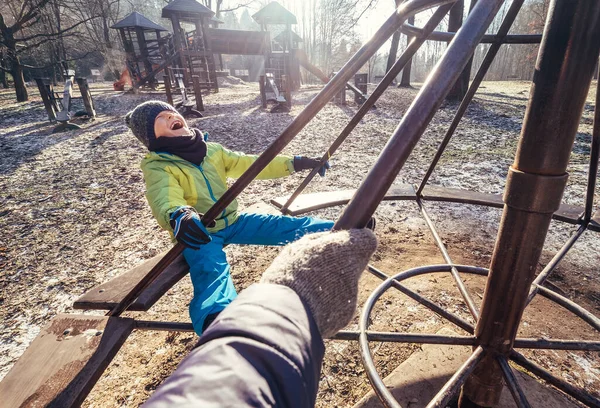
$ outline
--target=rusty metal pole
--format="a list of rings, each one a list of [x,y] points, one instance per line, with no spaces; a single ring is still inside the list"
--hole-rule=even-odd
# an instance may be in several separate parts
[[[459,405],[463,407],[483,406],[490,407],[498,403],[502,389],[502,371],[496,360],[498,354],[508,356],[512,348],[525,306],[530,285],[533,280],[553,212],[559,208],[567,177],[566,169],[600,48],[600,2],[596,0],[552,0],[535,71],[531,92],[515,160],[509,171],[504,196],[504,210],[492,258],[480,315],[475,334],[479,345],[488,352],[463,387]]]

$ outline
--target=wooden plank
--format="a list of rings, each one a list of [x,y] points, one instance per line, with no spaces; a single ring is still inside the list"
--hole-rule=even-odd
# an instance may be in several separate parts
[[[305,194],[298,196],[296,200],[290,205],[289,210],[290,215],[300,215],[308,212],[339,205],[343,205],[349,202],[356,190],[341,190],[339,191]],[[412,185],[397,185],[391,187],[383,200],[407,200],[416,198],[414,189]],[[282,208],[289,196],[272,199],[270,203],[278,208]]]
[[[160,260],[167,253],[165,252],[154,257],[140,265],[107,282],[93,288],[74,302],[73,308],[77,309],[94,310],[109,310],[115,307],[123,298]],[[171,265],[165,269],[162,273],[138,298],[128,309],[134,311],[147,311],[152,306],[173,286],[184,276],[188,273],[189,267],[181,254]]]
[[[134,328],[133,319],[100,316],[72,315],[58,315],[44,328],[9,372],[0,384],[1,405],[6,408],[21,407],[76,407],[81,404]]]
[[[502,200],[502,195],[489,194],[459,189],[448,188],[437,186],[431,186],[427,185],[423,191],[423,199],[432,201],[453,202],[486,206],[497,208],[503,208],[504,204]],[[553,218],[571,224],[578,224],[584,208],[562,203],[558,211],[554,213]]]
[[[430,201],[453,202],[478,205],[499,208],[503,208],[504,204],[501,195],[490,194],[436,186],[427,186],[423,191],[423,199]],[[338,191],[304,194],[300,195],[289,207],[289,213],[293,216],[320,209],[334,206],[347,204],[356,190],[342,190]],[[583,208],[567,204],[562,204],[552,218],[571,224],[579,224]],[[416,198],[413,187],[409,185],[392,186],[383,200],[412,200]],[[274,198],[271,203],[278,208],[282,208],[289,196]],[[600,224],[596,227],[590,224],[590,229],[600,230]],[[597,214],[598,221],[600,223],[600,214]]]
[[[597,211],[593,216],[588,228],[593,231],[600,232],[600,211]]]
[[[118,276],[107,282],[93,288],[74,302],[73,308],[87,310],[112,310],[146,274],[163,258],[167,250],[140,265]],[[138,299],[127,309],[134,311],[147,311],[171,288],[188,273],[189,267],[181,254],[175,261],[171,263],[151,285],[141,293]],[[277,209],[265,203],[258,203],[245,209],[244,212],[267,214],[281,214]]]
[[[260,202],[243,209],[243,213],[265,214],[270,215],[282,215],[278,208],[272,206],[264,202]]]
[[[498,208],[502,208],[504,204],[501,195],[497,195],[470,191],[466,190],[427,185],[423,191],[422,198],[431,201],[454,202],[487,206]]]

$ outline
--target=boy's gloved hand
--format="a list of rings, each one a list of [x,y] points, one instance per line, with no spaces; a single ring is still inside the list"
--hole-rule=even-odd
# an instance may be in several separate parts
[[[180,207],[170,214],[170,224],[173,229],[174,235],[177,241],[186,247],[197,250],[201,248],[202,245],[211,241],[210,235],[206,228],[201,221],[201,215],[196,212],[192,207]]]
[[[321,159],[315,159],[302,156],[295,156],[293,161],[294,169],[296,172],[309,169],[311,170],[320,164]],[[324,165],[319,168],[318,174],[322,177],[324,177],[327,170],[331,167],[328,161]]]
[[[310,234],[285,247],[262,276],[261,283],[277,284],[287,286],[294,290],[310,309],[322,336],[326,338],[332,336],[349,323],[355,312],[358,292],[358,281],[377,245],[377,241],[373,232],[367,229],[354,229],[347,231],[339,231]]]

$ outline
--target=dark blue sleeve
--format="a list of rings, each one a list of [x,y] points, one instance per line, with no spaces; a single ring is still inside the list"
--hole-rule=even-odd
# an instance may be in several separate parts
[[[145,407],[238,407],[243,406],[314,407],[324,352],[324,345],[311,313],[294,291],[284,286],[268,284],[256,284],[247,289],[230,305],[220,315],[202,336],[198,345],[167,380],[163,383],[146,403]]]

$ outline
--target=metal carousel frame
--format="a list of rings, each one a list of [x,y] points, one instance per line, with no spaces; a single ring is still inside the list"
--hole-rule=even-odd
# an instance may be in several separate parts
[[[543,36],[509,35],[509,30],[525,0],[513,0],[497,34],[484,35],[505,0],[478,0],[458,33],[434,32],[456,0],[408,0],[403,3],[364,46],[357,52],[253,164],[201,218],[206,225],[212,222],[343,87],[393,33],[400,29],[412,37],[407,48],[322,157],[322,163],[329,159],[426,40],[451,41],[446,51],[426,81],[377,160],[335,224],[335,229],[364,228],[386,194],[439,107],[480,43],[487,42],[491,45],[439,148],[431,165],[416,192],[400,199],[415,200],[447,264],[418,267],[390,276],[371,266],[367,270],[384,281],[369,297],[361,315],[358,331],[341,331],[334,339],[358,341],[368,377],[380,400],[388,407],[399,407],[377,372],[369,348],[369,341],[463,345],[472,346],[474,352],[427,406],[442,408],[460,392],[459,407],[492,406],[497,403],[505,381],[518,407],[530,406],[507,362],[511,360],[586,405],[600,408],[600,399],[558,378],[526,358],[514,349],[600,350],[600,341],[516,338],[517,330],[525,307],[538,293],[568,310],[600,332],[600,319],[578,305],[543,286],[544,282],[585,231],[600,231],[600,215],[592,216],[600,146],[600,89],[597,94],[586,201],[583,213],[575,219],[577,230],[539,275],[534,276],[551,219],[559,208],[567,177],[566,168],[600,50],[600,2],[596,0],[552,0]],[[509,170],[503,201],[503,214],[489,269],[454,264],[424,206],[424,189],[434,169],[502,44],[541,42],[533,83],[514,163]],[[76,406],[81,403],[132,330],[163,330],[192,331],[190,323],[144,321],[121,316],[181,253],[184,248],[178,243],[126,293],[104,317],[88,315],[77,318],[61,317],[53,327],[57,341],[76,334],[70,325],[80,319],[82,332],[89,327],[98,328],[88,355],[72,357],[83,367],[71,370],[59,388],[48,390],[49,405]],[[378,298],[392,286],[467,332],[468,336],[376,332],[369,330],[369,317]],[[424,274],[450,272],[475,324],[460,317],[403,285],[405,279]],[[460,272],[488,276],[481,309],[476,307],[460,276]],[[412,15],[438,7],[422,29],[404,23]],[[318,165],[280,208],[283,213],[289,212],[290,206],[317,173]],[[474,202],[459,196],[445,200],[464,203]],[[20,370],[27,373],[26,363],[16,363]],[[37,376],[36,370],[25,375]]]

